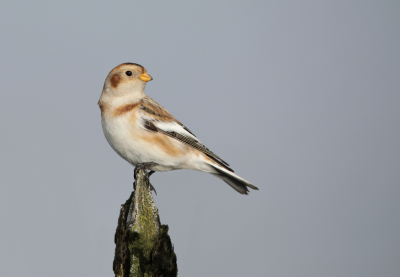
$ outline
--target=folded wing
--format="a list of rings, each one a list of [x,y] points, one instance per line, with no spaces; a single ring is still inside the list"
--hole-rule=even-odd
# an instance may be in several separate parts
[[[147,131],[154,132],[158,132],[180,141],[202,152],[217,163],[226,169],[232,172],[233,171],[226,162],[203,145],[193,133],[174,117],[164,108],[148,96],[141,100],[140,107],[141,121],[142,125]]]

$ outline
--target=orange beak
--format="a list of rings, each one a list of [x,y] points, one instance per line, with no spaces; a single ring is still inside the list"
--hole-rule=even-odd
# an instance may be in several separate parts
[[[143,81],[146,82],[151,81],[153,79],[147,72],[142,74],[141,74],[139,78]]]

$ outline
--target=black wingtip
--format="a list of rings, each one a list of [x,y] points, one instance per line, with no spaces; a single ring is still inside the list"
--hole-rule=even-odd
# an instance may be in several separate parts
[[[206,154],[206,155],[218,164],[224,168],[231,172],[234,172],[234,170],[229,167],[229,164],[228,164],[222,160],[221,159],[217,159],[217,158],[208,154]]]

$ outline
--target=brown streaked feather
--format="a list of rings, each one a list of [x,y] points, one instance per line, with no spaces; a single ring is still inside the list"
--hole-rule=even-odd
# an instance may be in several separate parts
[[[146,130],[154,132],[158,132],[158,130],[156,126],[150,121],[146,120],[144,120],[144,126]]]
[[[149,114],[153,115],[154,119],[156,120],[160,120],[170,122],[175,122],[182,126],[183,128],[191,134],[196,137],[192,132],[179,121],[163,107],[151,98],[147,96],[141,100],[141,104],[140,109],[148,113]]]
[[[154,117],[154,119],[159,120],[170,122],[176,122],[180,124],[181,126],[181,123],[164,108],[152,99],[150,97],[146,96],[141,101],[140,109]]]
[[[201,143],[197,141],[192,138],[188,137],[176,132],[172,131],[173,132],[167,131],[162,130],[158,128],[157,129],[159,132],[178,140],[202,152],[208,156],[210,158],[228,170],[232,172],[234,172],[225,161],[215,154]]]
[[[157,131],[182,142],[202,152],[217,163],[222,166],[228,170],[233,172],[233,170],[229,168],[229,164],[227,163],[218,156],[211,151],[198,141],[192,138],[173,131],[165,131],[156,127],[150,120],[145,120],[144,127],[149,131]],[[140,109],[144,112],[155,121],[175,122],[182,126],[183,128],[191,134],[196,137],[193,133],[174,117],[164,108],[152,99],[147,96],[141,100]]]
[[[179,124],[188,132],[192,135],[196,137],[189,129],[179,122],[176,122]]]

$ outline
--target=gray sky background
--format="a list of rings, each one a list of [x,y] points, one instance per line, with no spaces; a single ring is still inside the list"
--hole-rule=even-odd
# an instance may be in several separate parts
[[[155,198],[163,224],[168,224],[177,256],[180,276],[333,276],[400,276],[400,1],[209,1],[9,1],[0,5],[0,77],[2,90],[0,94],[0,277],[42,276],[113,276],[114,236],[120,206],[129,196],[132,186],[132,167],[113,152],[103,136],[97,103],[106,76],[113,67],[124,62],[135,62],[145,66],[154,79],[146,88],[147,94],[165,107],[197,135],[206,146],[230,163],[237,173],[260,188],[247,196],[240,195],[220,180],[210,175],[193,171],[179,171],[154,174],[151,181],[159,193]]]

